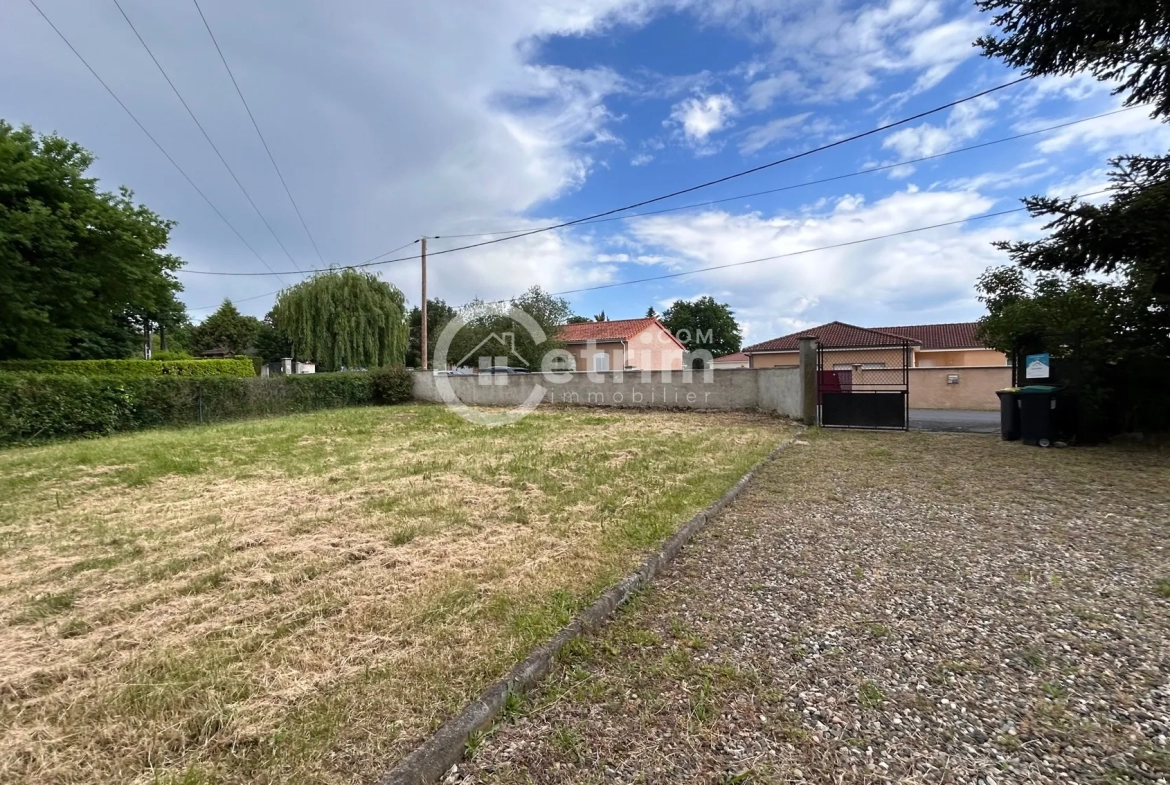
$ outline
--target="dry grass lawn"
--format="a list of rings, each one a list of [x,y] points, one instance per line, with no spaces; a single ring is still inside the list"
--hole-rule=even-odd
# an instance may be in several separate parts
[[[500,430],[473,427],[437,406],[345,410],[195,429],[160,431],[0,452],[0,783],[118,783],[369,782],[448,716],[676,528],[790,435],[786,424],[762,416],[553,410]]]

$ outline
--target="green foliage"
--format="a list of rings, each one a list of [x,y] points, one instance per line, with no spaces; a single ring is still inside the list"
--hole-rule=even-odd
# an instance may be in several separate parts
[[[1038,241],[997,243],[1019,267],[990,270],[979,281],[980,296],[990,311],[982,326],[985,341],[1008,352],[1025,345],[1028,352],[1047,351],[1071,361],[1078,370],[1078,387],[1091,419],[1101,427],[1144,430],[1170,428],[1170,417],[1157,399],[1170,381],[1170,238],[1170,156],[1123,156],[1111,160],[1111,196],[1103,205],[1044,196],[1023,200],[1032,215],[1049,217],[1048,236]],[[1160,0],[1102,3],[1079,0],[981,0],[980,9],[997,13],[993,21],[1002,34],[985,36],[977,41],[987,56],[998,57],[1032,75],[1072,75],[1087,71],[1100,80],[1115,82],[1127,106],[1151,104],[1153,117],[1170,118],[1170,37],[1165,3]]]
[[[663,314],[661,321],[684,345],[689,352],[706,351],[717,357],[737,352],[741,349],[742,333],[729,305],[717,303],[711,296],[705,296],[693,301],[676,300]]]
[[[645,314],[646,318],[650,318],[659,319],[659,314],[653,306],[650,306]]]
[[[156,351],[152,353],[151,359],[154,361],[167,361],[190,360],[194,359],[190,354],[184,351]]]
[[[272,313],[274,323],[293,344],[297,357],[310,359],[326,370],[337,370],[341,368],[378,367],[403,363],[407,346],[408,330],[404,297],[401,291],[371,274],[347,269],[319,273],[279,294]]]
[[[435,366],[477,365],[479,356],[504,357],[506,364],[536,370],[541,368],[543,358],[550,352],[564,347],[564,343],[555,337],[561,325],[565,324],[571,313],[568,302],[562,298],[554,297],[536,286],[511,301],[507,309],[499,305],[475,301],[461,309],[460,316],[464,323],[452,341],[445,358],[437,358]],[[517,311],[526,314],[534,321],[543,335],[533,335],[523,320],[518,318]]]
[[[228,376],[249,377],[256,375],[252,362],[248,357],[231,359],[197,360],[190,359],[180,360],[159,359],[150,361],[134,359],[126,360],[86,360],[66,361],[44,360],[16,360],[0,362],[0,372],[65,375],[134,377],[169,376],[204,377]]]
[[[1170,55],[1167,8],[1165,0],[1126,0],[1122,2],[1106,2],[1087,0],[977,0],[979,10],[996,13],[993,23],[1004,35],[984,35],[976,43],[988,57],[997,57],[1031,75],[1072,75],[1087,71],[1100,80],[1122,83],[1116,91],[1126,94],[1126,105],[1153,104],[1156,116],[1170,115]]]
[[[27,127],[17,129],[0,119],[0,304],[0,359],[124,357],[133,352],[143,319],[182,310],[173,295],[182,288],[173,275],[183,261],[165,252],[172,224],[134,201],[132,192],[124,187],[116,193],[98,191],[96,179],[85,175],[95,157],[81,146],[54,135],[39,136]]]
[[[229,299],[225,299],[221,307],[192,329],[191,338],[192,348],[197,352],[226,348],[233,354],[242,354],[251,349],[261,328],[260,321],[254,317],[242,315]]]
[[[458,315],[456,309],[446,304],[443,300],[433,299],[428,299],[427,325],[428,329],[428,358],[433,358],[437,340],[443,329],[448,323]],[[413,307],[409,315],[409,337],[405,360],[406,367],[419,367],[421,363],[421,311],[420,307]]]
[[[293,348],[291,342],[276,326],[271,312],[270,311],[260,323],[253,344],[254,353],[266,362],[272,362],[280,359],[293,357]]]
[[[566,319],[566,324],[576,324],[589,322],[594,321],[587,317],[582,316],[578,315],[571,315]]]
[[[598,322],[603,322],[608,321],[608,317],[603,309],[599,314],[595,315],[593,321]]]
[[[373,402],[374,379],[367,373],[308,374],[253,378],[225,376],[200,378],[179,376],[145,377],[97,377],[0,373],[0,445],[56,438],[89,437],[159,426],[178,426],[369,404]]]
[[[1081,411],[1081,437],[1097,437],[1119,431],[1163,430],[1170,426],[1170,417],[1164,405],[1164,391],[1170,382],[1170,336],[1158,327],[1159,313],[1147,307],[1149,294],[1131,280],[1115,283],[1082,277],[1043,273],[1031,276],[1018,266],[989,269],[976,284],[989,313],[980,324],[980,336],[987,345],[1011,355],[1046,352],[1073,369],[1075,382]]]
[[[372,388],[372,398],[375,403],[385,405],[403,403],[413,399],[413,388],[412,373],[402,366],[387,366],[369,372]]]

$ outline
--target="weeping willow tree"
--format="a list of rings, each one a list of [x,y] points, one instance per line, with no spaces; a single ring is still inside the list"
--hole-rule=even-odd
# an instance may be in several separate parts
[[[272,314],[273,320],[280,332],[292,342],[297,357],[314,361],[324,370],[337,370],[343,367],[376,367],[404,363],[409,329],[404,296],[400,290],[370,274],[350,270],[332,271],[320,273],[279,293]]]

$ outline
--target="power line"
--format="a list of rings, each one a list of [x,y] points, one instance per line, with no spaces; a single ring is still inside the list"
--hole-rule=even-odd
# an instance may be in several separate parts
[[[193,111],[128,16],[118,0],[113,0],[115,5],[170,87],[234,181],[294,267],[300,272],[300,268],[280,239],[269,222],[257,205]]]
[[[865,238],[738,262],[711,266],[686,271],[574,289],[551,292],[553,296],[567,295],[675,278],[706,272],[760,263],[773,260],[798,256],[821,251],[837,249],[915,233],[1018,213],[1028,210],[1026,206],[1006,210],[884,234]],[[1098,195],[1107,192],[1111,189],[1103,189],[1072,196],[1075,199]],[[508,303],[512,299],[503,299],[484,303],[488,305]],[[276,293],[274,292],[245,299],[257,299]],[[203,310],[218,306],[208,306],[191,310]]]
[[[217,215],[264,266],[270,270],[272,275],[279,276],[223,214],[150,132],[145,127],[117,95],[92,67],[37,4],[34,0],[28,1],[68,47],[133,121]]]
[[[271,292],[231,301],[234,303],[239,302],[246,302],[279,294],[281,290],[276,290]],[[379,255],[379,256],[394,253],[420,241],[421,238],[416,238],[396,248]],[[214,305],[197,307],[195,308],[188,308],[187,310],[192,311],[209,310],[214,308],[218,308],[221,303]],[[418,256],[409,258],[420,258]]]
[[[620,216],[613,216],[580,222],[590,224],[632,219],[691,209],[793,190],[880,172],[937,159],[952,155],[976,150],[1037,135],[1144,107],[1144,105],[1127,107],[1002,138],[927,156],[869,168],[848,173],[776,188],[701,202]],[[443,239],[455,239],[525,232],[526,228],[464,234],[442,234]]]
[[[197,0],[193,0],[195,6],[222,62],[262,144],[294,210],[312,245],[322,265],[324,261],[318,246],[300,210],[266,141],[234,75],[221,49]]]
[[[435,252],[430,256],[437,256],[494,244],[571,226],[634,209],[725,182],[789,162],[885,131],[976,99],[1023,82],[1033,77],[1026,76],[997,86],[861,133],[745,170],[659,196],[577,219],[549,226],[536,228],[522,233],[466,245]],[[228,276],[243,276],[264,275],[261,273],[239,273],[183,269],[183,273]],[[407,258],[342,266],[346,268],[354,268],[403,261]]]
[[[712,266],[674,273],[626,281],[549,293],[555,296],[585,292],[681,277],[699,273],[748,265],[822,251],[835,249],[951,226],[1008,215],[1029,210],[1025,206],[911,229],[855,240],[738,262]],[[1107,192],[1109,188],[1070,197],[1074,199],[1097,195]],[[487,304],[507,303],[511,300],[497,300]]]

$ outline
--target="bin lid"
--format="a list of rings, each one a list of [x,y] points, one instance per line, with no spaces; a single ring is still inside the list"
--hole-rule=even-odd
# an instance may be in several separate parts
[[[1020,392],[1020,388],[1016,387],[1008,387],[1010,388],[1005,388],[995,391],[999,394],[1015,394]]]
[[[1019,389],[1019,394],[1052,394],[1060,391],[1062,388],[1058,386],[1046,385],[1029,385]]]

